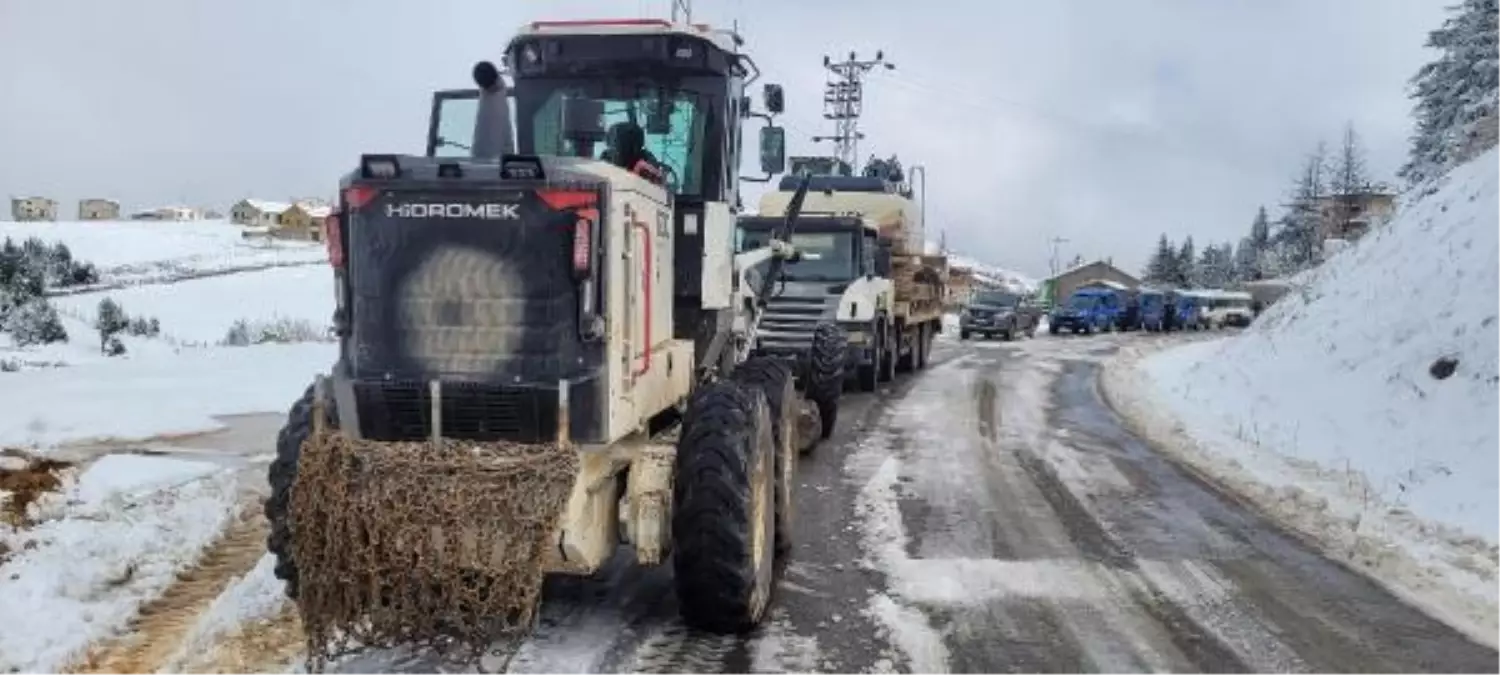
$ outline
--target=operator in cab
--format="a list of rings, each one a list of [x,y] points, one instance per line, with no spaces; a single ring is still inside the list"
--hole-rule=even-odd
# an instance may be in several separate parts
[[[607,136],[607,148],[601,155],[601,159],[612,163],[628,171],[631,171],[660,184],[664,178],[659,161],[645,146],[645,133],[641,126],[631,121],[624,121],[612,125]]]

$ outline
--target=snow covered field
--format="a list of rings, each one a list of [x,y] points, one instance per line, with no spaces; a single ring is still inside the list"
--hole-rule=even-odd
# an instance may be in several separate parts
[[[0,221],[0,239],[10,236],[17,244],[29,237],[38,237],[49,243],[60,242],[68,246],[75,259],[92,263],[98,267],[102,285],[110,286],[164,281],[212,273],[277,266],[311,264],[326,261],[326,251],[321,243],[242,238],[243,228],[225,221],[163,222],[147,221],[22,222]]]
[[[1491,150],[1439,181],[1438,190],[1409,204],[1391,223],[1305,277],[1306,285],[1269,309],[1250,329],[1234,338],[1192,344],[1150,355],[1130,354],[1106,373],[1105,386],[1116,406],[1188,463],[1228,483],[1264,508],[1430,612],[1492,644],[1495,640],[1499,525],[1496,478],[1500,473],[1499,329],[1495,296],[1500,279],[1497,261],[1497,151]]]
[[[103,438],[132,439],[215,430],[214,416],[242,413],[283,411],[315,375],[335,359],[335,346],[327,342],[219,347],[236,321],[269,322],[284,319],[305,324],[316,340],[331,322],[333,307],[332,276],[323,261],[324,250],[317,244],[279,243],[271,250],[245,244],[237,227],[225,223],[105,222],[101,223],[0,223],[0,233],[15,237],[35,235],[66,242],[77,259],[97,264],[108,281],[111,274],[138,282],[125,287],[53,298],[69,338],[68,342],[19,348],[0,335],[0,359],[21,366],[20,372],[0,373],[0,405],[7,413],[0,420],[0,444],[42,446]],[[102,298],[114,298],[128,316],[159,319],[161,334],[151,338],[121,334],[125,355],[104,356],[93,324]],[[263,268],[256,265],[301,261],[304,266]],[[177,272],[222,272],[202,278]]]
[[[285,267],[198,279],[187,282],[139,285],[106,292],[83,294],[57,298],[54,303],[64,315],[93,316],[101,298],[107,295],[116,301],[132,316],[154,317],[160,320],[163,337],[177,343],[212,345],[221,342],[234,322],[241,319],[254,320],[290,319],[323,328],[331,325],[333,309],[333,274],[326,265]]]

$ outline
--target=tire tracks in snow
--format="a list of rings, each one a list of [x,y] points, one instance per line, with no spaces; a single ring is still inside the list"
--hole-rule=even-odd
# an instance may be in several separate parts
[[[80,666],[71,671],[81,673],[114,673],[153,672],[164,667],[179,645],[191,632],[200,616],[229,586],[252,568],[264,553],[264,540],[267,530],[266,522],[255,510],[242,508],[236,519],[215,543],[211,545],[193,566],[179,574],[175,582],[157,598],[144,605],[128,626],[129,633],[92,648]]]

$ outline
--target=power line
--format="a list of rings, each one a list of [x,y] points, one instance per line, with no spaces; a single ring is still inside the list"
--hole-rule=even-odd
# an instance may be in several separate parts
[[[894,71],[895,65],[884,60],[883,51],[878,51],[874,60],[859,60],[856,53],[851,51],[847,60],[835,63],[828,56],[824,55],[824,66],[831,75],[825,85],[824,100],[824,118],[834,122],[835,132],[830,136],[814,136],[814,142],[832,141],[835,145],[834,157],[852,170],[857,163],[858,151],[858,141],[864,137],[858,130],[859,119],[862,114],[864,76],[879,66]]]

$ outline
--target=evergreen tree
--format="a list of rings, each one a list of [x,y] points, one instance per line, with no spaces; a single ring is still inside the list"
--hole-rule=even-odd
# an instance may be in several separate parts
[[[1150,283],[1157,284],[1169,283],[1173,274],[1175,259],[1175,253],[1168,237],[1163,233],[1160,237],[1155,250],[1150,256],[1144,276],[1144,280]]]
[[[1230,244],[1217,245],[1211,244],[1203,248],[1196,270],[1195,285],[1199,287],[1219,289],[1227,287],[1232,280],[1233,270]]]
[[[1327,153],[1325,144],[1319,143],[1315,150],[1306,157],[1302,166],[1295,178],[1291,193],[1291,203],[1281,222],[1281,229],[1276,233],[1274,244],[1283,267],[1280,272],[1296,272],[1311,266],[1316,262],[1324,230],[1320,204],[1326,195],[1326,177]]]
[[[1192,237],[1189,235],[1184,241],[1175,257],[1175,265],[1173,283],[1184,288],[1193,288],[1192,283],[1196,276],[1196,253]]]
[[[1461,4],[1448,8],[1452,13],[1438,29],[1429,32],[1425,46],[1441,51],[1437,59],[1421,67],[1411,81],[1415,104],[1416,132],[1412,139],[1408,161],[1397,174],[1411,183],[1418,183],[1442,174],[1448,169],[1495,145],[1497,132],[1497,103],[1500,99],[1500,55],[1497,51],[1497,17],[1500,13],[1500,3],[1495,0],[1463,0]]]
[[[6,313],[3,325],[4,331],[10,334],[14,343],[18,346],[26,346],[67,341],[68,337],[55,308],[43,298],[34,298]]]
[[[1346,125],[1340,147],[1329,172],[1328,193],[1333,199],[1330,225],[1335,225],[1340,233],[1347,232],[1350,224],[1359,214],[1361,195],[1368,192],[1372,187],[1367,171],[1364,150],[1358,136],[1351,123]]]
[[[129,324],[128,318],[121,307],[111,297],[105,297],[99,304],[94,327],[99,332],[101,343],[101,351],[109,355],[115,355],[123,352],[123,344],[119,352],[111,353],[112,349],[111,342],[119,343],[116,335],[127,328]]]
[[[1261,256],[1251,237],[1245,237],[1234,250],[1232,280],[1240,283],[1262,279],[1261,270]]]

